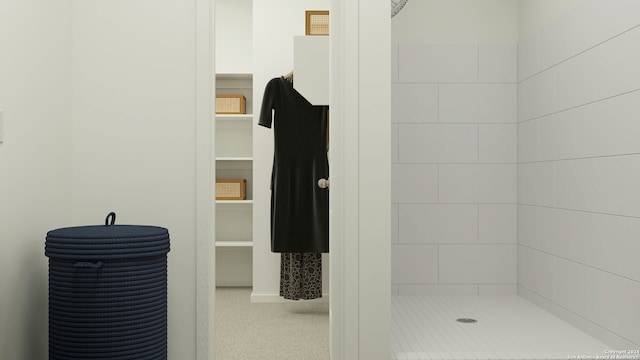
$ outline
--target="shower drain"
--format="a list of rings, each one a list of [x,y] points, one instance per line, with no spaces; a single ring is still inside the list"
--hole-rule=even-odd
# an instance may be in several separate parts
[[[470,318],[460,318],[455,321],[462,323],[477,323],[477,320]]]

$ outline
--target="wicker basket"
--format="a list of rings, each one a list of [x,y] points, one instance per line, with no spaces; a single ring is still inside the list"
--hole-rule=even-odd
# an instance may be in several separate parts
[[[306,26],[305,35],[329,35],[329,20],[330,18],[328,10],[307,10],[305,13],[305,20]]]
[[[245,96],[241,94],[216,94],[216,114],[246,114]]]
[[[246,200],[246,179],[216,179],[216,200]]]

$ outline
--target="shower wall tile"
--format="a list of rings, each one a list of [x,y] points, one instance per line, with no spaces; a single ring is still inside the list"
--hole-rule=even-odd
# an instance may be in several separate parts
[[[545,71],[518,83],[518,121],[520,122],[547,115],[556,111],[554,92],[554,76],[553,71]]]
[[[591,321],[584,317],[566,309],[547,298],[543,297],[528,289],[522,286],[518,286],[518,296],[522,297],[562,319],[573,326],[577,328],[615,349],[633,349],[639,347],[627,339],[623,338],[607,329]]]
[[[399,146],[398,138],[399,130],[399,125],[395,124],[391,124],[391,162],[394,163],[398,163],[399,161],[399,152],[398,154]]]
[[[399,82],[424,82],[428,83],[447,82],[478,82],[478,44],[415,44],[401,43],[399,46]]]
[[[480,243],[498,243],[513,244],[517,243],[517,204],[478,204],[479,212],[479,227],[478,234]]]
[[[567,59],[575,56],[639,25],[640,3],[635,0],[617,0],[608,2],[606,7],[602,6],[601,0],[581,0],[570,11],[560,16],[539,31],[531,34],[518,43],[518,79],[522,80],[551,67]]]
[[[396,83],[399,81],[398,76],[398,64],[399,66],[398,57],[398,45],[399,44],[395,43],[391,45],[391,81],[392,83]]]
[[[478,243],[478,205],[422,204],[401,204],[399,207],[400,223],[400,227],[399,243],[422,243],[443,244],[452,243],[456,244],[465,243]]]
[[[539,152],[539,128],[540,122],[535,119],[524,122],[518,124],[517,129],[518,134],[517,137],[517,155],[519,164],[533,161],[538,161],[540,157]]]
[[[537,212],[538,227],[537,234],[538,236],[536,249],[552,254],[566,258],[573,258],[573,242],[574,236],[573,211],[568,211],[561,209],[542,207],[538,207]]]
[[[550,160],[567,159],[573,157],[573,120],[571,112],[562,112],[554,114],[537,119],[531,120],[539,123],[538,135],[539,147],[539,158],[534,160]]]
[[[640,90],[615,97],[571,110],[574,123],[574,156],[579,158],[588,157],[640,153],[640,143],[637,138],[640,133],[640,121],[637,120],[640,113]]]
[[[556,170],[557,194],[557,207],[566,208],[587,211],[640,217],[640,160],[640,155],[620,156],[592,158],[558,162],[555,166]]]
[[[404,163],[475,163],[478,159],[478,126],[469,124],[424,124],[416,125],[405,124],[399,128],[399,162]]]
[[[546,206],[554,206],[556,203],[556,171],[554,162],[536,162],[532,163],[524,163],[518,165],[518,180],[517,189],[518,193],[517,197],[520,204],[524,204]]]
[[[514,44],[479,44],[479,82],[500,82],[513,83],[517,82],[517,46]]]
[[[518,209],[518,238],[519,244],[552,255],[637,281],[640,281],[640,263],[636,259],[640,252],[640,244],[637,240],[640,236],[640,219],[638,218],[552,208],[520,205]]]
[[[573,34],[573,54],[577,54],[630,29],[636,26],[640,23],[640,3],[635,0],[618,0],[607,2],[607,6],[602,6],[602,2],[597,0],[582,0],[571,11],[569,15],[574,29]]]
[[[640,2],[631,0],[616,0],[603,7],[600,0],[581,0],[566,13],[520,42],[518,50],[518,230],[518,285],[529,298],[543,299],[553,308],[600,338],[621,344],[631,342],[640,345],[640,326],[637,320],[640,316],[637,305],[640,301],[640,266],[636,256],[640,251],[640,172],[640,143],[637,135],[640,131],[640,60]]]
[[[399,286],[397,285],[391,285],[391,291],[390,291],[392,296],[396,296],[399,295]]]
[[[640,218],[617,216],[584,212],[572,212],[573,216],[574,235],[573,242],[573,251],[569,259],[615,274],[640,282],[640,262],[638,258],[640,251]]]
[[[535,249],[539,248],[538,241],[539,237],[538,230],[539,229],[538,212],[539,207],[527,205],[518,204],[517,214],[518,222],[517,220],[518,244]]]
[[[479,154],[479,163],[517,163],[517,124],[478,124],[479,137],[479,144],[478,148]]]
[[[439,121],[445,123],[517,123],[517,84],[440,84],[439,101]]]
[[[438,84],[392,84],[392,123],[438,123]]]
[[[460,284],[511,284],[516,283],[517,255],[517,249],[516,245],[505,245],[439,245],[439,279],[441,283]]]
[[[539,62],[539,54],[538,50],[539,44],[539,37],[537,32],[535,32],[520,40],[517,46],[517,66],[518,82],[522,81],[540,71]]]
[[[466,257],[475,252],[480,242],[485,246],[515,246],[516,239],[517,131],[517,49],[515,45],[475,44],[398,44],[398,79],[392,86],[392,223],[393,233],[391,239],[395,253],[392,266],[396,275],[392,280],[399,292],[460,293],[479,293],[478,282],[461,283],[454,277],[447,279],[430,278],[433,273],[426,263],[434,256],[436,265],[443,260],[442,246],[457,245],[444,252],[450,258],[457,256]],[[490,260],[475,263],[480,271],[467,271],[497,286],[516,285],[515,265],[506,273],[503,261],[495,263],[489,254]],[[494,272],[511,279],[492,279],[486,275]],[[436,249],[423,256],[412,250]],[[420,270],[421,274],[414,274],[406,268]],[[516,253],[511,251],[512,263],[516,258]]]
[[[559,63],[572,56],[572,22],[566,21],[567,15],[556,18],[548,23],[538,32],[539,42],[540,46],[538,50],[538,59],[540,66],[540,70],[543,70]]]
[[[392,203],[438,203],[438,165],[426,164],[392,164]]]
[[[462,295],[478,295],[478,285],[458,285],[441,284],[437,285],[399,285],[399,295],[434,295],[439,296]]]
[[[593,51],[589,51],[574,58],[569,59],[550,70],[553,74],[555,83],[555,94],[557,105],[556,110],[564,110],[598,100],[598,69],[599,65]]]
[[[392,244],[396,244],[400,241],[398,239],[399,231],[399,205],[397,204],[391,204],[391,242]]]
[[[637,27],[632,30],[620,35],[593,49],[595,60],[601,67],[597,73],[598,92],[599,98],[604,98],[640,89],[640,67],[637,66],[640,61],[640,49],[638,49],[638,43],[640,43],[640,27]]]
[[[482,164],[472,165],[441,164],[439,174],[439,198],[441,203],[516,203],[517,199],[517,168],[515,164]]]
[[[554,262],[555,256],[518,244],[517,257],[517,281],[518,285],[522,286],[546,298],[550,299],[554,298],[555,281],[554,272]]]
[[[392,284],[433,284],[438,282],[438,245],[392,245],[391,250],[391,260],[392,268],[391,270]]]
[[[555,295],[552,299],[559,305],[569,309],[578,314],[589,319],[602,326],[609,329],[616,329],[615,333],[640,345],[640,323],[636,320],[640,318],[640,308],[636,305],[640,303],[640,286],[637,282],[579,264],[559,258],[555,258],[554,274],[555,288]]]

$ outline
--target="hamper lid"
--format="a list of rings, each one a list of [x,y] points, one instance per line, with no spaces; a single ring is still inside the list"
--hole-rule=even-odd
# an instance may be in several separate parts
[[[115,219],[115,213],[109,213],[105,225],[97,225],[69,227],[52,230],[47,233],[45,247],[45,255],[52,258],[76,260],[81,259],[97,259],[101,260],[114,259],[134,258],[164,255],[169,251],[169,234],[166,228],[156,226],[136,225],[114,225]]]

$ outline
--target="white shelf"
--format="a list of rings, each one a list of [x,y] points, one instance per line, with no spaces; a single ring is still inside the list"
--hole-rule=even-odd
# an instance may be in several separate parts
[[[253,246],[253,242],[251,241],[216,241],[215,244],[216,247],[251,247]]]
[[[216,157],[216,161],[253,161],[253,157]]]
[[[229,286],[251,286],[252,282],[253,192],[253,142],[254,114],[252,114],[253,105],[253,75],[248,73],[229,73],[223,74],[217,73],[216,78],[216,94],[241,94],[245,96],[245,107],[248,114],[214,114],[213,124],[215,128],[215,161],[216,177],[222,179],[246,179],[246,200],[215,200],[216,236],[215,247],[219,250],[218,260],[216,264],[216,285]]]
[[[219,80],[252,80],[253,78],[253,74],[251,73],[216,73],[216,79]]]
[[[216,204],[253,204],[253,200],[216,200]]]
[[[225,121],[252,121],[253,119],[253,114],[215,114],[215,116],[216,120]]]

